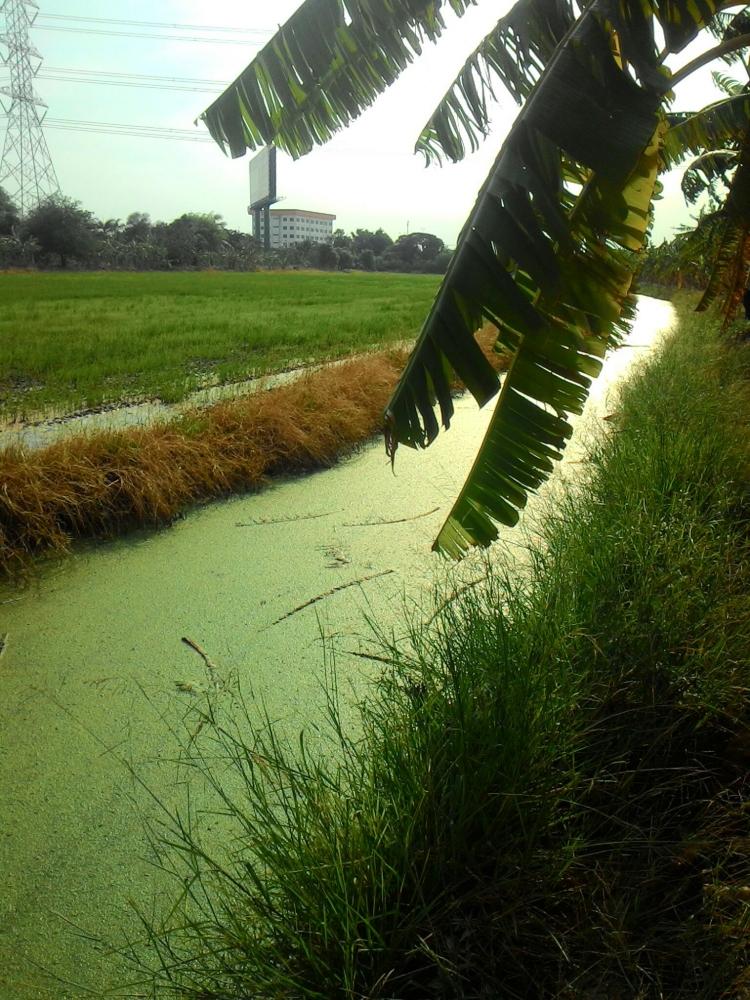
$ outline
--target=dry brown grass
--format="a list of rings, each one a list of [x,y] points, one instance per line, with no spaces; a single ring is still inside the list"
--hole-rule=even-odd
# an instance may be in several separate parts
[[[70,437],[39,451],[12,448],[0,453],[0,576],[17,577],[35,556],[65,553],[76,538],[110,538],[132,527],[166,525],[189,504],[261,487],[275,474],[304,472],[329,466],[382,429],[382,413],[406,359],[406,352],[394,350],[366,356],[308,373],[290,385],[188,413],[174,422]],[[503,367],[503,359],[487,351],[497,368]],[[486,332],[480,339],[486,348],[490,338]]]

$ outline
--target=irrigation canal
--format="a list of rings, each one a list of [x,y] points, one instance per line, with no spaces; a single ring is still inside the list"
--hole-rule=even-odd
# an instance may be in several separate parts
[[[148,912],[158,900],[164,877],[150,864],[144,824],[153,808],[134,780],[134,773],[169,804],[183,795],[174,741],[197,690],[208,681],[205,661],[185,637],[205,652],[222,676],[235,678],[245,693],[293,733],[318,719],[323,706],[321,629],[340,651],[337,662],[340,689],[363,691],[373,664],[345,653],[366,648],[369,634],[362,613],[399,629],[405,602],[420,603],[451,570],[430,552],[430,544],[464,478],[490,414],[464,398],[454,425],[426,454],[400,450],[394,477],[379,442],[332,470],[276,485],[265,492],[199,508],[166,531],[78,549],[75,556],[46,571],[22,593],[0,591],[0,956],[0,996],[5,1000],[68,1000],[85,996],[138,995],[138,990],[107,993],[107,987],[123,979],[122,966],[92,936],[118,942],[139,928],[131,903]],[[674,320],[670,304],[641,298],[638,319],[627,345],[612,355],[595,387],[580,431],[595,426],[613,404],[611,391],[655,345]],[[556,479],[574,476],[582,442],[579,432]],[[472,557],[455,572],[471,578],[482,564]]]

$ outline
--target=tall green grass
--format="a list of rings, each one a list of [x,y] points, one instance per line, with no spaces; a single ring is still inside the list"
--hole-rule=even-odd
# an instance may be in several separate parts
[[[0,284],[0,419],[35,417],[50,408],[65,412],[133,399],[159,398],[174,402],[204,384],[218,384],[312,362],[341,357],[415,337],[437,288],[436,277],[369,274],[191,272],[187,273],[1,274]]]
[[[421,998],[715,998],[747,996],[750,840],[747,836],[750,660],[750,553],[748,543],[750,463],[750,354],[747,347],[721,345],[713,328],[690,317],[658,359],[623,392],[615,429],[594,448],[580,487],[550,509],[526,571],[511,574],[500,555],[489,562],[486,585],[468,589],[410,625],[408,641],[380,636],[372,651],[382,670],[355,726],[345,725],[334,682],[330,682],[328,737],[291,743],[238,697],[229,709],[209,699],[200,736],[186,746],[186,761],[212,790],[223,835],[204,834],[192,809],[165,810],[159,857],[181,886],[175,908],[162,924],[146,920],[147,947],[134,946],[132,956],[154,995],[229,1000],[244,998]]]

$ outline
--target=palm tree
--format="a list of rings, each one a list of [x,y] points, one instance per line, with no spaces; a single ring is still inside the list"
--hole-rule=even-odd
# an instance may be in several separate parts
[[[456,161],[489,134],[487,100],[499,80],[522,106],[461,233],[452,261],[386,413],[386,443],[392,457],[400,443],[425,448],[440,432],[436,408],[446,429],[454,413],[450,387],[455,373],[482,405],[501,391],[490,426],[468,478],[434,546],[457,557],[472,544],[487,544],[497,536],[497,523],[514,525],[529,493],[547,478],[572,432],[568,417],[581,409],[607,349],[618,340],[630,315],[631,254],[643,245],[659,170],[665,165],[666,109],[673,87],[698,66],[750,44],[750,35],[736,18],[717,21],[730,4],[716,0],[517,0],[469,59],[422,132],[416,147],[430,160],[444,155]],[[420,52],[424,41],[435,41],[445,28],[444,10],[461,15],[475,0],[305,0],[264,49],[202,117],[212,135],[233,157],[272,142],[297,158],[360,115]],[[474,333],[488,320],[498,328],[498,344],[513,354],[503,386],[475,342]],[[673,73],[666,64],[704,29],[717,24],[723,40],[710,52]]]

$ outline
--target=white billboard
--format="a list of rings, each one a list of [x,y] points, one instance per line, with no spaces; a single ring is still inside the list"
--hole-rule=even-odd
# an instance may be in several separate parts
[[[277,200],[276,189],[276,147],[272,145],[266,147],[255,157],[250,161],[249,168],[250,196],[250,210],[268,206]]]

